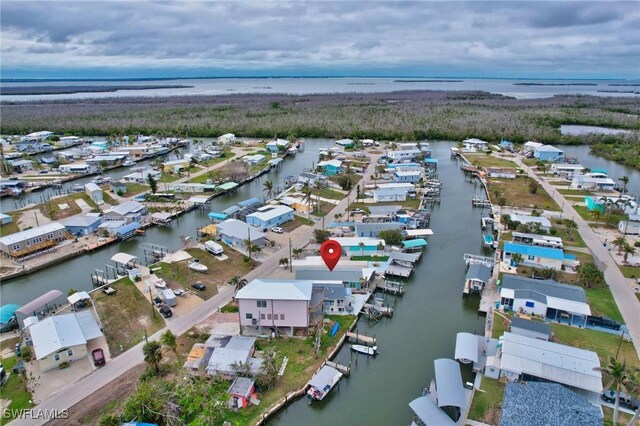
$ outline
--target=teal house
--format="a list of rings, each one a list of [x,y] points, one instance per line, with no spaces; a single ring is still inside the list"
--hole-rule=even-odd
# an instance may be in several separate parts
[[[586,196],[584,199],[584,203],[588,210],[592,211],[596,210],[602,213],[604,212],[604,204],[601,199],[597,199],[594,197],[590,196]]]
[[[332,176],[341,172],[342,161],[333,159],[326,161],[322,161],[318,163],[318,167],[322,170],[322,173],[326,176]]]

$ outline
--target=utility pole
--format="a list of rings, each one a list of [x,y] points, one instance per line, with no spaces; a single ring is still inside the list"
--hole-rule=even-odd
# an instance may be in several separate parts
[[[289,237],[289,267],[291,273],[292,271],[292,250],[291,241],[291,237]]]

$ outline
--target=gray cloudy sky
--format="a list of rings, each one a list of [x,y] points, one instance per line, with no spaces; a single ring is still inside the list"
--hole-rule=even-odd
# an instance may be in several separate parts
[[[3,78],[36,77],[115,77],[234,75],[380,75],[535,77],[601,77],[640,78],[640,2],[587,1],[413,2],[265,2],[236,2],[48,1],[40,2],[3,0],[0,4],[1,30],[1,68]]]

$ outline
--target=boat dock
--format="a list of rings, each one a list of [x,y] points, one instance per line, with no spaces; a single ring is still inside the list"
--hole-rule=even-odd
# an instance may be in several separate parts
[[[468,266],[472,263],[481,263],[489,267],[493,268],[493,267],[495,263],[495,258],[493,257],[488,257],[470,254],[465,254],[464,257],[465,265]]]
[[[375,345],[376,343],[376,338],[373,336],[369,336],[365,334],[361,334],[356,331],[355,333],[353,332],[349,331],[345,334],[348,339],[351,339],[358,343],[361,343],[369,345]]]
[[[480,197],[475,196],[472,200],[472,206],[474,207],[491,208],[492,206],[489,200],[481,197]]]
[[[403,283],[388,280],[384,280],[384,282],[377,284],[376,288],[382,291],[390,294],[403,296],[404,292],[405,284]]]
[[[390,264],[385,270],[384,275],[387,276],[396,276],[404,278],[408,278],[411,274],[413,270],[413,269],[408,267],[402,266],[395,264]]]
[[[350,374],[351,367],[349,366],[345,366],[332,361],[326,360],[324,364],[325,365],[332,367],[342,373],[346,376],[349,376]]]
[[[363,304],[363,313],[370,315],[372,315],[377,318],[384,316],[393,317],[393,308],[386,306],[370,304]]]

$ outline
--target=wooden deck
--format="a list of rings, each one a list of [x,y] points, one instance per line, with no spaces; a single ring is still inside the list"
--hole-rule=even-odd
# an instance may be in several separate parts
[[[375,345],[376,343],[376,338],[372,336],[370,336],[356,332],[350,332],[350,331],[346,333],[347,338],[356,341],[357,343],[361,343],[371,345]]]
[[[327,360],[326,362],[325,360],[325,365],[332,367],[344,374],[345,376],[349,376],[350,374],[351,367],[342,365],[332,361]]]

